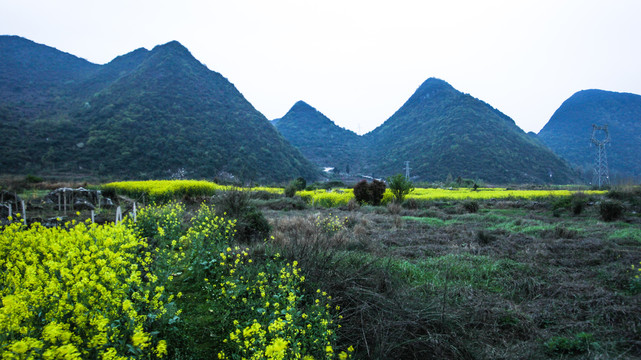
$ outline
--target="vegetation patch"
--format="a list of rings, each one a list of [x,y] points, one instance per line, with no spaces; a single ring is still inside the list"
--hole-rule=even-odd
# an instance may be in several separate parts
[[[625,224],[623,228],[617,229],[613,231],[609,236],[608,234],[608,239],[612,240],[617,239],[627,239],[637,241],[641,245],[641,228],[630,225]]]
[[[438,218],[428,217],[403,216],[401,219],[421,222],[433,227],[440,227],[452,225],[458,223],[458,220],[443,220]]]

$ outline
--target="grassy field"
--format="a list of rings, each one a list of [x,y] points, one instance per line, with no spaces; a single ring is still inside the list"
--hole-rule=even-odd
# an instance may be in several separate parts
[[[133,228],[159,255],[153,258],[171,262],[171,268],[148,266],[160,279],[172,276],[174,281],[166,284],[165,296],[175,295],[170,310],[183,312],[171,325],[153,322],[143,329],[154,349],[166,344],[169,359],[199,359],[214,356],[250,358],[253,353],[278,358],[279,350],[289,351],[282,358],[295,358],[295,352],[313,355],[315,359],[351,357],[358,359],[631,359],[641,358],[641,281],[638,277],[641,257],[641,190],[632,188],[603,193],[510,193],[505,188],[467,193],[495,195],[486,197],[434,197],[376,207],[336,202],[331,205],[305,196],[290,198],[268,188],[229,197],[217,190],[217,196],[181,194],[182,202],[149,209]],[[234,230],[252,231],[260,214],[268,221],[268,232],[239,242]],[[611,221],[603,221],[602,209],[607,202],[621,205],[622,213]],[[153,349],[137,346],[133,349],[153,358]],[[349,197],[349,191],[342,190],[324,194]],[[257,331],[270,328],[282,330],[281,334]],[[80,223],[86,214],[68,216]],[[461,194],[465,191],[438,190],[445,194]],[[270,298],[268,307],[259,288]],[[218,216],[234,219],[233,226]],[[256,347],[245,345],[244,335]],[[127,329],[121,331],[133,335],[135,328]],[[202,210],[201,203],[213,205]]]

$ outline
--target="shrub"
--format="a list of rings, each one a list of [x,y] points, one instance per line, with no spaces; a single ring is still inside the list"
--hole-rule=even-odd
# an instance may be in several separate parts
[[[587,198],[585,194],[581,192],[576,192],[578,193],[573,194],[571,198],[571,209],[573,214],[576,215],[580,215],[584,209],[587,204]]]
[[[391,203],[387,204],[387,209],[391,215],[399,215],[401,211],[401,206],[397,203]]]
[[[365,204],[370,202],[369,186],[366,180],[361,180],[355,185],[353,189],[354,197],[356,200],[360,205]]]
[[[385,192],[386,186],[382,181],[374,180],[369,185],[370,199],[370,203],[375,206],[379,206],[381,204],[381,200],[382,200]]]
[[[464,209],[470,213],[475,213],[479,210],[480,206],[478,202],[473,200],[471,201],[465,201],[463,204]]]
[[[307,185],[305,178],[299,177],[292,181],[292,182],[294,186],[295,186],[297,191],[301,191],[305,189]]]
[[[300,177],[289,182],[287,186],[285,187],[284,192],[284,193],[286,197],[292,197],[297,193],[295,192],[300,191],[305,190],[306,186],[306,181],[304,178]]]
[[[263,214],[250,201],[250,195],[247,191],[233,190],[229,190],[217,193],[214,197],[215,208],[218,216],[236,220],[236,237],[239,241],[244,242],[261,241],[268,237],[270,228],[268,223]]]
[[[477,240],[479,244],[486,245],[492,242],[496,239],[494,235],[488,232],[483,230],[479,230],[477,233]]]
[[[373,180],[370,184],[366,180],[362,180],[356,184],[353,190],[356,201],[360,204],[370,204],[375,206],[379,206],[383,197],[385,193],[386,185],[382,182],[377,180]]]
[[[419,207],[418,201],[416,199],[410,198],[412,199],[408,199],[403,203],[403,207],[413,210],[417,210]]]
[[[358,202],[357,202],[355,198],[351,198],[348,203],[347,205],[347,209],[350,211],[354,211],[358,209],[360,206]]]
[[[297,185],[292,182],[291,182],[285,187],[284,192],[284,194],[285,196],[290,198],[294,197],[297,191]]]
[[[621,202],[614,200],[607,200],[601,202],[600,207],[600,215],[604,221],[613,221],[620,218],[623,212],[623,206]]]
[[[25,177],[25,181],[28,183],[34,184],[36,183],[40,183],[44,181],[44,179],[40,177],[29,174]]]
[[[390,189],[397,203],[402,203],[405,196],[414,190],[413,184],[401,174],[397,174],[387,179]]]

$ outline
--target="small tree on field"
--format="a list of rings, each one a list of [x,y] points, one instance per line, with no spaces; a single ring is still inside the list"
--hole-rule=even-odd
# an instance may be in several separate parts
[[[412,182],[407,179],[401,174],[397,174],[387,179],[388,185],[397,203],[402,203],[405,196],[415,189],[413,185]]]
[[[285,196],[288,197],[293,197],[296,193],[297,191],[301,191],[305,189],[306,187],[306,181],[304,178],[300,177],[293,180],[285,187],[284,192]]]

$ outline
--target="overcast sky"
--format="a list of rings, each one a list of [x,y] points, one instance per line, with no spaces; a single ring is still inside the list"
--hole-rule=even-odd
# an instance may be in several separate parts
[[[118,0],[102,1],[0,0],[0,34],[21,36],[100,64],[140,47],[150,48],[177,39],[201,62],[229,79],[248,100],[269,119],[282,117],[297,100],[305,100],[339,125],[362,134],[380,125],[396,111],[428,77],[442,78],[459,90],[487,102],[512,118],[523,130],[538,132],[564,100],[577,91],[592,88],[641,94],[641,0],[590,0],[484,1],[480,0],[402,1],[297,0],[215,1],[150,1]]]

